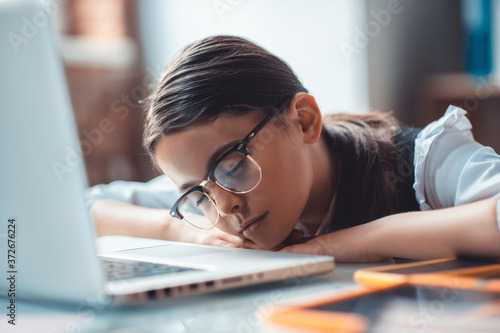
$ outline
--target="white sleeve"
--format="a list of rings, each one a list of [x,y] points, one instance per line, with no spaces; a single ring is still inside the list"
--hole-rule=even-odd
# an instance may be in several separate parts
[[[108,184],[100,184],[87,189],[85,193],[85,197],[88,207],[98,200],[107,199],[111,199],[119,201],[152,208],[169,209],[174,203],[180,195],[177,188],[171,180],[166,175],[161,175],[147,182],[115,181]]]
[[[420,132],[415,141],[415,182],[414,187],[420,206],[422,210],[455,206],[468,203],[487,198],[500,197],[500,157],[492,148],[481,145],[473,139],[470,122],[466,116],[466,111],[454,106],[450,106],[443,117],[427,126]],[[497,217],[500,227],[500,199],[497,208]]]

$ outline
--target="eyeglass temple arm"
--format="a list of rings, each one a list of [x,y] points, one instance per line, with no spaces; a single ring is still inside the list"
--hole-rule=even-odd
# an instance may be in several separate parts
[[[269,121],[276,115],[279,113],[275,111],[275,113],[268,115],[241,141],[239,147],[246,146],[256,135],[262,128],[266,126]]]

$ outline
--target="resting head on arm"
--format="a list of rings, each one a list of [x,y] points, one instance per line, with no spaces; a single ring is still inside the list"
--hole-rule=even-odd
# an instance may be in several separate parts
[[[413,143],[413,139],[401,139],[401,128],[393,117],[386,114],[334,115],[324,124],[317,104],[285,62],[249,41],[232,36],[215,36],[197,42],[184,49],[165,70],[147,105],[144,144],[156,166],[172,180],[182,193],[169,215],[201,230],[211,230],[215,227],[246,240],[263,249],[279,249],[300,238],[301,234],[294,231],[299,227],[305,234],[304,243],[285,247],[284,251],[335,255],[338,261],[374,261],[389,257],[425,258],[477,253],[469,249],[485,248],[478,253],[496,255],[500,242],[493,207],[497,202],[489,201],[443,211],[419,212],[415,197],[412,185],[413,172],[401,177],[400,161],[412,164],[413,158],[403,154]],[[480,219],[484,229],[464,245],[464,237],[472,227],[472,219],[477,211],[485,212]],[[482,245],[484,233],[491,236],[486,247]],[[453,216],[449,223],[441,223],[446,216]],[[206,219],[198,220],[199,215],[205,215]]]
[[[102,199],[93,203],[90,209],[91,214],[96,226],[98,236],[114,235],[118,235],[160,239],[201,244],[207,245],[229,247],[235,247],[258,248],[251,242],[215,229],[209,230],[197,230],[182,222],[171,217],[168,210],[141,206],[111,199]],[[199,220],[205,217],[199,216]]]
[[[305,221],[314,228],[319,224],[328,209],[334,194],[334,168],[325,143],[321,135],[322,127],[321,113],[314,99],[302,85],[286,63],[254,44],[240,38],[227,36],[218,36],[205,39],[189,46],[167,67],[149,101],[147,109],[144,143],[154,162],[180,189],[182,196],[172,211],[172,215],[202,229],[219,228],[228,233],[250,240],[263,249],[273,249],[296,235],[293,230],[299,220]],[[190,213],[203,212],[210,223],[201,226],[190,220]]]

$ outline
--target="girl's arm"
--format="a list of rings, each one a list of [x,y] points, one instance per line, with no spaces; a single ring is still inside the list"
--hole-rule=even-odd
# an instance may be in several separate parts
[[[166,176],[162,175],[146,183],[125,181],[116,181],[106,185],[98,185],[88,189],[86,193],[86,198],[99,236],[110,235],[120,235],[161,239],[218,246],[256,248],[254,243],[223,232],[215,228],[208,230],[199,230],[182,221],[172,218],[169,214],[169,205],[173,204],[179,195],[176,187]]]
[[[462,255],[500,257],[500,235],[497,217],[497,205],[498,199],[486,199],[469,204],[437,210],[413,212],[392,215],[361,225],[316,237],[304,244],[299,244],[286,247],[280,251],[289,252],[333,255],[338,262],[365,262],[378,261],[388,258],[396,257],[412,259],[427,259],[447,257]]]
[[[169,240],[219,246],[256,248],[254,243],[226,233],[216,228],[209,230],[200,230],[193,227],[184,222],[171,217],[168,209],[161,209],[144,207],[131,204],[108,199],[95,201],[90,208],[90,212],[94,220],[97,230],[98,236],[111,235],[120,235]]]

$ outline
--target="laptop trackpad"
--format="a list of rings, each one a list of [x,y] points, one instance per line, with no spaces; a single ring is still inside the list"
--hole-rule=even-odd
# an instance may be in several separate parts
[[[216,253],[222,251],[217,249],[204,248],[200,248],[193,246],[166,245],[159,245],[161,246],[156,246],[144,248],[131,249],[127,250],[117,251],[119,253],[125,253],[133,255],[145,256],[152,257],[158,257],[170,259],[186,258],[187,257],[204,255]]]

